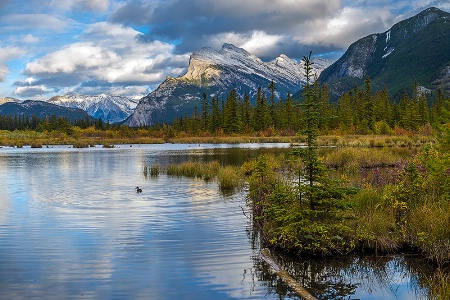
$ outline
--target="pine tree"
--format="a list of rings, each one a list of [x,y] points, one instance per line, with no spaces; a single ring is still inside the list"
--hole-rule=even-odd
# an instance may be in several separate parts
[[[277,120],[276,115],[276,89],[275,85],[274,80],[271,80],[271,82],[268,87],[270,94],[268,109],[268,122],[269,120],[268,126],[271,126],[276,127]]]
[[[224,117],[224,129],[225,133],[237,133],[241,131],[241,121],[238,111],[239,113],[238,105],[237,94],[236,90],[233,89],[230,93],[225,104]]]
[[[208,129],[209,113],[209,104],[206,93],[203,93],[202,97],[201,108],[201,129],[205,131]]]
[[[348,132],[352,126],[353,124],[353,115],[350,96],[348,93],[344,93],[341,98],[338,99],[337,108],[337,114],[339,122],[340,129],[344,132]]]
[[[288,92],[284,106],[284,115],[283,113],[284,127],[287,129],[295,129],[295,118],[294,105],[290,92]]]
[[[215,96],[212,101],[212,105],[211,122],[211,132],[216,133],[221,127],[222,129],[222,115],[219,104],[219,100],[218,96]]]
[[[253,127],[252,124],[252,116],[253,114],[252,109],[253,109],[252,105],[250,101],[250,97],[249,97],[246,92],[244,95],[244,99],[242,107],[242,123],[245,129],[248,130]]]
[[[256,105],[255,112],[254,116],[255,130],[258,131],[266,129],[268,125],[266,121],[267,109],[266,99],[263,92],[261,88],[258,88],[256,100]]]
[[[365,87],[363,99],[364,99],[364,111],[363,120],[364,124],[367,124],[367,129],[372,130],[374,129],[374,115],[373,98],[371,86],[371,82],[369,76],[366,76],[364,83]]]

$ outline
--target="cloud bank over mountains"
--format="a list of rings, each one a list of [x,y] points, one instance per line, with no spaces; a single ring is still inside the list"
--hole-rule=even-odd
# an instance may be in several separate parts
[[[47,99],[54,95],[75,92],[82,94],[110,93],[140,97],[154,89],[168,76],[176,77],[184,73],[188,65],[190,54],[202,47],[207,46],[218,49],[226,42],[243,48],[266,61],[272,60],[282,53],[298,60],[312,50],[314,55],[337,59],[353,41],[372,33],[382,32],[400,20],[413,15],[426,7],[433,6],[450,11],[449,1],[405,1],[319,0],[315,1],[299,0],[229,0],[225,1],[203,0],[76,0],[66,1],[46,0],[27,3],[17,0],[0,0],[0,20],[3,29],[0,35],[0,97],[10,96],[23,99]]]

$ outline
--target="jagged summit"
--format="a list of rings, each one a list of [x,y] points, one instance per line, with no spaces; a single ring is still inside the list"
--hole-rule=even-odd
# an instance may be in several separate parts
[[[254,74],[265,78],[269,80],[273,80],[282,85],[289,85],[293,84],[300,85],[306,80],[303,73],[303,65],[282,54],[272,62],[264,62],[254,55],[243,49],[230,44],[224,44],[221,50],[217,51],[208,47],[202,48],[192,54],[187,71],[180,79],[199,83],[201,85],[210,85],[230,68],[246,74]],[[317,62],[317,75],[319,75],[320,71],[330,64],[330,62],[322,59]]]
[[[297,62],[282,54],[272,62],[265,62],[256,56],[243,49],[230,44],[224,44],[220,50],[215,50],[209,47],[202,48],[196,51],[191,55],[186,73],[178,78],[168,77],[157,89],[141,100],[132,116],[126,120],[125,124],[132,126],[149,125],[159,122],[171,122],[174,117],[180,117],[193,112],[195,106],[200,107],[201,94],[205,93],[210,96],[223,96],[234,88],[241,95],[246,93],[253,97],[259,87],[267,88],[272,79],[276,84],[277,92],[284,97],[288,92],[295,93],[300,89],[305,80],[302,64]],[[313,66],[317,75],[326,67],[332,63],[318,58],[317,64]]]

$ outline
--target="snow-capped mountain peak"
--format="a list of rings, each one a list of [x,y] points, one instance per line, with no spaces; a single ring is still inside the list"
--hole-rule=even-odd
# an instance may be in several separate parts
[[[60,106],[78,108],[85,110],[89,115],[95,118],[100,118],[105,122],[115,123],[120,122],[127,118],[134,110],[137,105],[138,101],[129,97],[118,95],[103,94],[93,95],[82,95],[73,93],[62,96],[56,96],[46,101]]]
[[[278,95],[284,97],[288,91],[292,94],[300,90],[305,80],[303,65],[282,54],[271,62],[265,62],[256,56],[243,49],[230,44],[225,44],[218,51],[208,47],[202,48],[191,55],[188,68],[185,74],[177,78],[168,78],[153,92],[141,99],[134,113],[124,123],[130,126],[151,125],[157,122],[171,122],[173,118],[191,114],[195,106],[199,107],[202,94],[222,96],[234,88],[240,96],[246,93],[252,98],[260,87],[266,90],[271,81],[275,82]],[[330,65],[332,61],[318,60],[313,67],[318,76],[323,69]]]

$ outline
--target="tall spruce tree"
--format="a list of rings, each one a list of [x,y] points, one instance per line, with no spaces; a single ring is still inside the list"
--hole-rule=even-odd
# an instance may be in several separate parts
[[[209,104],[206,93],[204,92],[202,96],[201,107],[201,129],[206,131],[208,129],[209,113]]]
[[[233,89],[230,93],[225,104],[224,117],[224,129],[225,133],[236,133],[240,132],[242,126],[241,125],[241,119],[239,115],[239,106],[237,97],[238,97],[236,90]]]
[[[268,87],[270,94],[268,109],[268,114],[269,124],[267,125],[271,126],[276,127],[277,123],[276,112],[276,89],[274,80],[271,80],[271,82]]]
[[[265,96],[261,88],[258,88],[257,92],[256,103],[255,113],[254,116],[255,130],[258,131],[266,129],[268,125],[267,122],[267,105]]]

